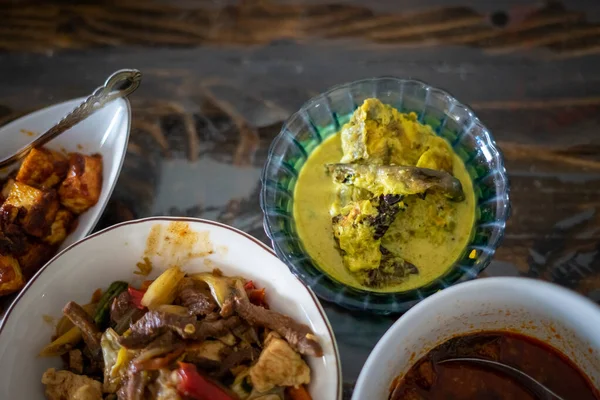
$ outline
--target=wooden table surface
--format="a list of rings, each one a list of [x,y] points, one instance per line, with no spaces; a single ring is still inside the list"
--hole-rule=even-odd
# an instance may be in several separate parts
[[[504,241],[484,275],[519,275],[555,281],[600,302],[600,6],[591,1],[548,2],[528,0],[418,0],[392,1],[379,0],[165,1],[151,0],[94,2],[0,1],[0,124],[47,105],[87,94],[115,70],[128,67],[144,71],[143,85],[133,96],[133,125],[124,168],[110,203],[97,229],[122,221],[153,215],[186,215],[218,220],[236,226],[266,242],[258,200],[260,172],[271,140],[277,134],[283,120],[309,98],[335,84],[373,76],[388,75],[417,78],[446,89],[471,106],[492,131],[504,153],[510,177],[513,210]],[[324,304],[338,339],[343,365],[345,392],[348,397],[367,355],[395,318],[350,313],[337,307]]]

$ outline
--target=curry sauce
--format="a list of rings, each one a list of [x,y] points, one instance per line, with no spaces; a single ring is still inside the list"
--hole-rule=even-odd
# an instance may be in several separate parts
[[[588,400],[599,399],[598,394],[589,381],[569,359],[550,346],[536,339],[515,333],[501,332],[481,332],[453,338],[436,347],[420,360],[402,377],[394,384],[389,400],[437,399],[452,400],[486,400],[490,399],[505,400],[511,399],[534,400],[541,398],[532,394],[534,388],[494,369],[470,362],[462,361],[446,362],[450,359],[472,358],[488,360],[502,363],[525,373],[565,399]]]
[[[348,124],[338,133],[328,138],[314,150],[300,172],[294,195],[294,216],[299,236],[306,250],[323,271],[339,281],[354,287],[376,291],[395,292],[408,290],[422,286],[444,274],[462,254],[470,238],[475,216],[473,186],[463,162],[452,150],[445,140],[435,135],[431,128],[418,122],[415,114],[404,114],[373,99],[369,99],[357,110]]]

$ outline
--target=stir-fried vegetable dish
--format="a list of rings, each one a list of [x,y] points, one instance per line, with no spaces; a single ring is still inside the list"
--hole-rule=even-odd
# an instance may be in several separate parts
[[[386,291],[400,291],[420,286],[440,275],[460,256],[470,236],[474,217],[474,203],[471,181],[462,161],[454,152],[446,140],[436,135],[430,126],[420,123],[415,113],[402,113],[376,99],[367,99],[353,114],[337,135],[332,136],[315,149],[302,169],[295,189],[294,214],[300,237],[306,249],[321,267],[338,279],[358,287]]]
[[[270,309],[265,289],[260,289],[252,282],[240,277],[226,277],[219,271],[188,275],[175,266],[165,271],[156,280],[134,287],[118,280],[102,293],[94,293],[90,304],[80,305],[72,301],[66,304],[53,341],[41,351],[40,356],[61,356],[65,363],[65,370],[47,369],[42,378],[48,400],[77,399],[96,400],[107,399],[132,400],[150,399],[173,400],[311,400],[307,387],[311,379],[311,371],[304,357],[322,357],[323,351],[318,340],[309,327]]]
[[[68,155],[44,148],[31,150],[19,169],[5,180],[0,180],[0,296],[12,293],[23,288],[27,280],[37,272],[56,252],[60,245],[75,226],[78,216],[97,203],[102,187],[102,157],[98,155],[87,155],[72,153]]]

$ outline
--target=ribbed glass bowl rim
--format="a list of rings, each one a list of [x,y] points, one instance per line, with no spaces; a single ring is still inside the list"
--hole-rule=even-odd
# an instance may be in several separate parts
[[[418,79],[406,78],[400,78],[393,76],[382,76],[358,80],[336,85],[306,101],[297,112],[291,115],[283,124],[279,134],[272,141],[268,151],[267,159],[263,167],[261,174],[260,206],[263,213],[263,227],[278,257],[290,268],[291,272],[306,284],[322,299],[352,310],[368,311],[377,314],[387,314],[404,312],[425,298],[439,290],[466,281],[474,279],[488,266],[504,236],[506,223],[511,213],[510,194],[510,185],[502,155],[491,133],[474,113],[472,109],[459,101],[447,91],[430,85]],[[453,109],[457,107],[462,108],[469,114],[470,126],[480,127],[483,134],[484,143],[481,148],[489,148],[497,165],[498,179],[504,182],[505,191],[499,195],[497,201],[503,204],[494,220],[500,222],[499,231],[494,240],[486,244],[488,251],[480,253],[481,262],[464,270],[462,274],[448,284],[437,278],[425,286],[401,292],[377,292],[356,288],[338,281],[322,271],[305,251],[305,256],[322,275],[322,279],[328,280],[342,291],[342,295],[334,293],[324,287],[320,280],[314,282],[306,278],[302,270],[289,255],[282,251],[278,243],[278,238],[270,223],[265,197],[268,189],[266,184],[269,167],[274,160],[274,150],[276,145],[286,134],[290,122],[294,120],[315,103],[328,98],[335,92],[343,90],[369,82],[374,83],[385,80],[394,80],[404,85],[409,84],[418,84],[429,93],[433,90],[449,99]],[[350,293],[352,297],[363,298],[363,307],[350,305],[346,298]],[[389,300],[382,308],[371,300]],[[457,264],[453,264],[449,269],[450,270]]]

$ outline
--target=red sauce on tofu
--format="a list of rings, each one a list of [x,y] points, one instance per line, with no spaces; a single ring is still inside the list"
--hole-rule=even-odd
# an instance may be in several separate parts
[[[0,281],[11,281],[15,279],[16,278],[16,274],[13,268],[7,267],[0,267]]]
[[[396,381],[388,400],[435,400],[439,399],[450,400],[468,399],[473,400],[506,400],[510,399],[529,400],[537,400],[529,388],[517,382],[507,375],[467,362],[439,363],[444,359],[459,357],[480,358],[497,361],[519,369],[535,379],[565,399],[590,400],[600,400],[600,395],[585,376],[570,360],[553,348],[538,340],[523,335],[503,332],[482,332],[453,338],[436,347],[411,367],[407,374]]]
[[[69,233],[75,229],[78,216],[97,203],[101,193],[103,168],[102,156],[98,154],[89,156],[73,152],[67,156],[49,149],[33,149],[27,156],[18,170],[11,173],[7,179],[0,180],[0,296],[20,290],[28,279],[36,273],[42,265],[49,260]]]

